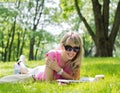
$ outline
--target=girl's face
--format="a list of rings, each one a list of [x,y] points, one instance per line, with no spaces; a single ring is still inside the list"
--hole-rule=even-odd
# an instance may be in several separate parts
[[[67,40],[65,44],[63,46],[64,53],[64,57],[69,60],[72,60],[76,55],[79,51],[80,47],[79,49],[79,45],[75,44],[72,40]]]

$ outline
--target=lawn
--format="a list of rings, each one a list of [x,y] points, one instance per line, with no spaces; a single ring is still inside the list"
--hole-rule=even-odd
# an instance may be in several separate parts
[[[91,82],[77,83],[73,83],[64,85],[60,85],[56,82],[50,82],[52,83],[44,82],[32,82],[32,81],[21,83],[13,83],[15,84],[8,83],[4,84],[0,84],[0,93],[120,93],[120,58],[84,58],[82,63],[81,72],[81,77],[95,77],[95,75],[99,74],[103,74],[105,75],[105,79],[104,80],[100,80],[97,82]],[[7,63],[0,62],[0,77],[4,77],[2,76],[13,74],[13,66],[14,62],[5,62]],[[35,66],[44,64],[44,61],[42,60],[40,61],[33,61],[25,63],[27,64],[31,67],[35,67]]]

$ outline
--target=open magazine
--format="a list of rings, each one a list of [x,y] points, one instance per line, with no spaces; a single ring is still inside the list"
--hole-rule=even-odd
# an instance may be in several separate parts
[[[101,79],[104,79],[104,75],[97,75],[93,78],[94,77],[83,77],[79,79],[81,80],[71,80],[61,79],[57,79],[57,82],[62,83],[73,83],[86,82],[93,82],[97,81]]]

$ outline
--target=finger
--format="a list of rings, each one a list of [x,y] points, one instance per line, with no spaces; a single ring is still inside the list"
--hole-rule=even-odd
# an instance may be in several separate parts
[[[47,62],[51,62],[51,60],[49,56],[47,59]]]
[[[50,65],[48,64],[50,63],[48,59],[46,61],[46,65]]]
[[[49,62],[46,62],[46,66],[49,67],[50,67],[50,66]]]
[[[55,59],[56,58],[51,58],[49,55],[48,58],[50,61],[54,61]]]

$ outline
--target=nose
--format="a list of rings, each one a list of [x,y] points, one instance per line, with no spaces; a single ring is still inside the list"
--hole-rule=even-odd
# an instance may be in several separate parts
[[[69,52],[71,53],[75,53],[73,49]]]

